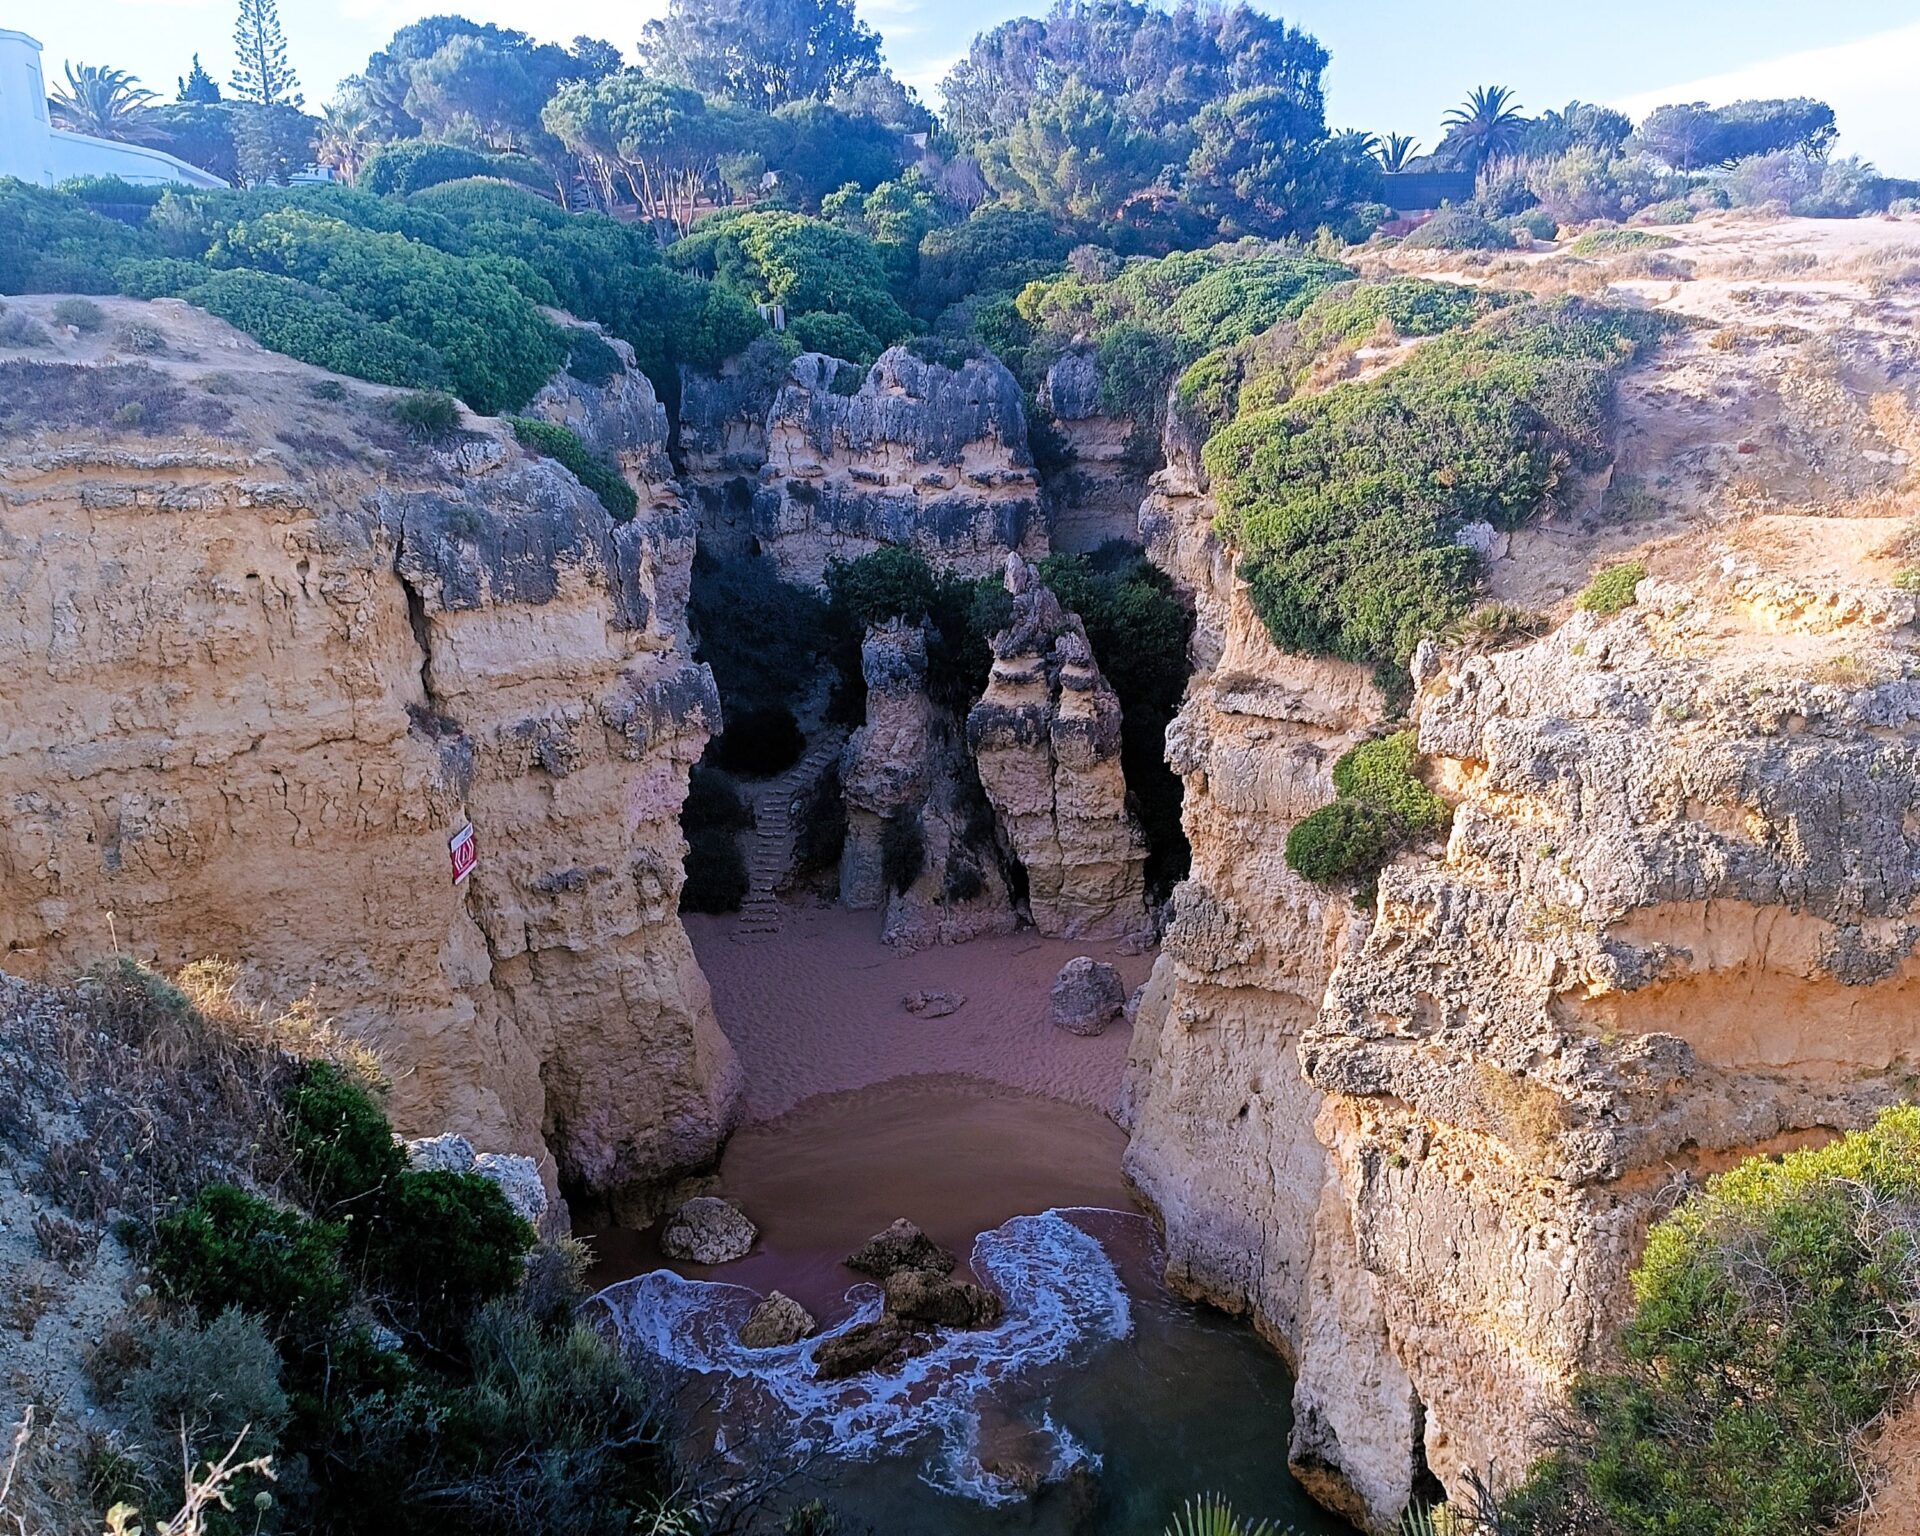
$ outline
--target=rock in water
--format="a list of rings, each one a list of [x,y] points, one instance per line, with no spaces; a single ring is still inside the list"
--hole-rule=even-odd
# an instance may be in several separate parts
[[[964,994],[922,990],[907,994],[902,1002],[907,1012],[915,1016],[937,1018],[950,1015],[965,1005],[967,999]]]
[[[884,1282],[886,1311],[907,1321],[963,1329],[986,1328],[999,1320],[1003,1309],[1000,1296],[977,1285],[920,1269],[902,1268],[889,1275]]]
[[[471,1171],[497,1185],[516,1215],[538,1229],[548,1209],[548,1198],[533,1158],[514,1154],[482,1153],[473,1158]]]
[[[763,1349],[789,1345],[811,1335],[817,1326],[816,1321],[798,1302],[776,1290],[755,1306],[739,1333],[740,1343],[746,1348]]]
[[[895,1221],[883,1232],[872,1237],[845,1261],[847,1267],[882,1280],[900,1270],[918,1270],[937,1275],[949,1275],[957,1264],[954,1256],[927,1237],[916,1225],[902,1218]]]
[[[703,1196],[688,1200],[669,1218],[661,1240],[662,1251],[670,1258],[706,1265],[726,1263],[747,1255],[757,1235],[757,1228],[736,1205],[722,1198]]]
[[[836,1380],[868,1371],[896,1369],[907,1361],[932,1349],[937,1341],[932,1334],[912,1328],[893,1314],[883,1314],[879,1319],[856,1325],[842,1334],[823,1339],[813,1355],[815,1379]]]
[[[1126,991],[1116,969],[1111,965],[1083,956],[1069,961],[1059,972],[1050,992],[1050,1019],[1055,1026],[1077,1035],[1092,1036],[1100,1034],[1125,1009]]]

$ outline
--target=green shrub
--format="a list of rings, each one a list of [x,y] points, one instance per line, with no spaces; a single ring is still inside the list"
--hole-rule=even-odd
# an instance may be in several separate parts
[[[567,373],[582,382],[595,386],[604,386],[626,371],[619,353],[596,331],[581,327],[568,332],[569,349],[566,364]]]
[[[787,330],[806,351],[822,353],[855,364],[860,370],[869,367],[879,356],[881,346],[874,336],[857,321],[848,316],[814,311],[790,317]]]
[[[328,1062],[304,1064],[285,1099],[287,1133],[302,1177],[316,1200],[327,1206],[352,1205],[362,1208],[406,1167],[404,1153],[394,1144],[388,1118],[368,1090]]]
[[[418,139],[393,141],[378,147],[365,163],[356,182],[359,188],[376,195],[410,195],[440,183],[488,174],[489,156],[463,146]]]
[[[737,911],[749,888],[749,878],[736,834],[731,830],[710,827],[688,832],[688,850],[684,863],[685,878],[680,899],[680,910],[684,912],[719,913]]]
[[[52,346],[52,339],[44,327],[27,315],[16,312],[0,314],[0,346],[27,349],[46,348]]]
[[[682,809],[682,822],[689,827],[712,827],[738,831],[753,825],[753,816],[742,796],[737,782],[731,774],[706,762],[695,764],[690,777],[688,794]]]
[[[1631,561],[1608,566],[1596,573],[1576,600],[1582,610],[1604,615],[1616,614],[1635,603],[1637,585],[1647,574],[1643,562]]]
[[[443,1344],[457,1338],[474,1309],[513,1290],[520,1276],[521,1258],[534,1241],[533,1229],[514,1212],[497,1184],[477,1174],[406,1169],[389,1178],[375,1206],[372,1220],[362,1226],[368,1286],[397,1307],[410,1326],[432,1341]]]
[[[713,745],[713,758],[719,767],[751,777],[770,777],[792,766],[804,752],[806,743],[792,710],[784,705],[748,709],[727,720],[723,732]]]
[[[309,394],[314,398],[331,402],[344,401],[348,396],[348,392],[342,383],[335,379],[322,379],[313,382],[309,387]]]
[[[1592,257],[1629,252],[1671,248],[1679,243],[1673,237],[1641,229],[1627,228],[1592,229],[1572,241],[1564,248],[1565,254],[1580,257]]]
[[[563,334],[500,272],[391,230],[362,228],[320,210],[327,205],[304,200],[225,224],[208,255],[214,266],[244,266],[309,283],[334,294],[363,315],[389,324],[439,355],[451,388],[475,410],[490,414],[524,405],[563,364],[567,350]]]
[[[180,297],[210,280],[213,272],[200,261],[173,257],[128,258],[116,263],[112,270],[114,286],[123,296],[149,300],[162,297]]]
[[[1920,1219],[1920,1109],[1907,1106],[1885,1111],[1873,1126],[1824,1147],[1747,1160],[1653,1226],[1633,1282],[1635,1309],[1621,1337],[1624,1368],[1581,1378],[1572,1397],[1581,1422],[1565,1448],[1535,1467],[1526,1484],[1505,1502],[1503,1530],[1534,1536],[1575,1528],[1638,1536],[1708,1531],[1733,1536],[1797,1536],[1827,1528],[1859,1498],[1861,1431],[1920,1383],[1920,1358],[1909,1326],[1915,1299],[1913,1234]]]
[[[447,374],[437,354],[388,324],[367,318],[331,294],[292,279],[249,270],[218,271],[184,292],[190,302],[235,326],[269,349],[335,372],[381,384],[427,388],[443,382]],[[139,282],[122,267],[120,281],[137,291]],[[140,264],[142,276],[161,264]]]
[[[57,323],[70,326],[84,333],[98,331],[105,322],[105,314],[99,305],[89,299],[69,296],[56,302],[51,311],[53,320]]]
[[[1553,241],[1558,234],[1559,226],[1553,217],[1543,210],[1537,208],[1526,211],[1509,221],[1511,229],[1524,233],[1532,239],[1540,241]]]
[[[1400,844],[1403,835],[1394,818],[1364,803],[1339,799],[1299,820],[1288,833],[1285,845],[1285,858],[1290,870],[1317,884],[1370,880]]]
[[[918,812],[904,812],[887,819],[883,825],[880,840],[881,867],[884,882],[891,891],[904,894],[923,873],[926,863],[926,844],[923,824]]]
[[[1337,793],[1393,817],[1410,836],[1424,836],[1445,827],[1451,813],[1448,804],[1424,785],[1417,775],[1418,753],[1414,731],[1405,730],[1358,745],[1336,761],[1331,776]]]
[[[842,783],[837,762],[830,764],[815,782],[799,812],[795,843],[795,869],[803,875],[819,875],[838,870],[841,861],[848,824]]]
[[[140,355],[154,355],[166,352],[169,347],[164,334],[158,327],[144,321],[130,321],[120,328],[114,338],[115,348]]]
[[[452,396],[440,391],[415,391],[394,399],[390,406],[390,415],[411,436],[424,441],[430,441],[446,437],[459,426],[461,415],[459,404]]]
[[[1454,251],[1491,250],[1511,250],[1514,244],[1511,231],[1506,227],[1465,209],[1443,207],[1400,242],[1403,249]]]
[[[1221,510],[1218,529],[1238,549],[1251,600],[1277,646],[1383,664],[1400,664],[1424,635],[1442,631],[1468,608],[1478,562],[1453,536],[1469,520],[1515,527],[1552,495],[1567,468],[1597,463],[1605,451],[1615,371],[1655,334],[1659,322],[1570,300],[1508,306],[1464,330],[1436,336],[1401,365],[1377,377],[1244,414],[1208,442],[1203,454]]]
[[[784,706],[791,709],[817,672],[819,656],[827,642],[825,606],[812,590],[783,580],[775,563],[766,555],[720,560],[704,549],[696,550],[688,614],[697,637],[696,656],[712,668],[725,720],[750,710]]]
[[[158,1495],[155,1506],[170,1510],[183,1503],[181,1436],[187,1435],[187,1453],[194,1464],[219,1459],[246,1430],[240,1453],[243,1460],[275,1454],[290,1414],[290,1402],[282,1383],[280,1354],[259,1319],[230,1306],[206,1322],[154,1319],[137,1326],[132,1337],[140,1359],[116,1382],[106,1383],[125,1418],[126,1439],[135,1449],[145,1484]],[[246,1503],[265,1482],[250,1475],[228,1489]]]
[[[614,465],[592,453],[576,434],[564,426],[532,418],[513,416],[508,419],[516,438],[524,447],[560,463],[596,495],[603,507],[616,522],[631,522],[638,510],[638,495]]]
[[[155,1224],[154,1272],[169,1292],[194,1306],[202,1318],[212,1318],[231,1307],[304,1329],[322,1327],[340,1313],[350,1289],[338,1262],[344,1230],[223,1183],[204,1187],[183,1210]]]

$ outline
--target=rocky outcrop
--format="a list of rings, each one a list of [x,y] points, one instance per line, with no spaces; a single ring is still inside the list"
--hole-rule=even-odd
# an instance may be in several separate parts
[[[1051,542],[1054,548],[1069,553],[1091,551],[1113,538],[1134,542],[1138,536],[1138,512],[1154,453],[1150,433],[1143,443],[1140,428],[1128,418],[1108,412],[1102,401],[1100,371],[1092,349],[1081,347],[1067,351],[1051,365],[1040,389],[1039,402],[1071,456],[1071,463],[1052,488]]]
[[[768,414],[786,376],[787,364],[769,340],[709,373],[682,366],[675,449],[698,521],[700,545],[717,556],[738,557],[753,552],[753,502],[768,455]]]
[[[1065,612],[1031,566],[1015,554],[1006,560],[1006,584],[1015,601],[1012,623],[992,639],[993,663],[987,690],[968,716],[967,733],[983,788],[1027,876],[1031,917],[1039,932],[1056,938],[1117,938],[1139,935],[1148,928],[1144,896],[1145,839],[1127,804],[1120,755],[1120,706],[1112,689],[1098,670],[1079,617]]]
[[[871,1237],[844,1262],[856,1272],[883,1280],[898,1271],[910,1269],[941,1275],[949,1275],[957,1265],[954,1255],[937,1244],[911,1221],[901,1218],[891,1223],[887,1229]]]
[[[1049,1020],[1056,1027],[1078,1035],[1098,1035],[1125,1010],[1126,992],[1118,973],[1112,965],[1083,956],[1067,961],[1049,991]]]
[[[661,1251],[669,1258],[705,1265],[718,1265],[746,1256],[759,1234],[755,1224],[733,1203],[714,1196],[698,1196],[684,1202],[667,1220],[662,1230]]]
[[[1329,1098],[1321,1123],[1360,1262],[1378,1282],[1387,1334],[1425,1412],[1402,1423],[1441,1477],[1524,1465],[1575,1371],[1605,1358],[1628,1303],[1626,1280],[1645,1228],[1683,1182],[1747,1156],[1859,1125],[1902,1092],[1912,1008],[1920,986],[1920,863],[1910,809],[1920,791],[1920,684],[1910,680],[1903,605],[1864,594],[1810,606],[1807,632],[1822,634],[1836,609],[1863,615],[1845,639],[1846,667],[1751,642],[1726,623],[1755,593],[1731,561],[1725,579],[1641,584],[1641,604],[1610,620],[1582,614],[1526,649],[1447,665],[1430,651],[1418,658],[1420,743],[1460,801],[1445,860],[1388,870],[1374,928],[1334,972],[1323,1011],[1302,1042],[1303,1071]]]
[[[915,948],[1013,931],[1016,921],[991,822],[951,713],[933,703],[927,692],[927,632],[922,624],[895,620],[868,630],[861,647],[867,716],[842,753],[839,774],[848,819],[840,871],[840,901],[854,910],[885,908],[884,940],[898,947]]]
[[[818,1327],[815,1318],[795,1300],[775,1289],[753,1308],[740,1332],[740,1344],[749,1349],[777,1348],[793,1344],[811,1335]]]
[[[1647,1224],[1695,1181],[1743,1159],[1855,1127],[1901,1091],[1920,937],[1920,840],[1911,811],[1920,761],[1909,594],[1890,589],[1920,487],[1911,476],[1912,369],[1883,367],[1888,340],[1800,352],[1788,366],[1768,336],[1676,340],[1622,386],[1622,458],[1546,529],[1524,529],[1492,550],[1491,592],[1562,620],[1547,636],[1492,655],[1424,647],[1414,660],[1412,719],[1430,780],[1456,807],[1445,855],[1417,850],[1387,868],[1368,911],[1287,872],[1281,852],[1291,824],[1332,798],[1331,762],[1379,723],[1384,702],[1362,670],[1276,652],[1245,599],[1190,449],[1174,442],[1140,515],[1144,542],[1196,604],[1195,677],[1168,739],[1194,855],[1153,977],[1137,1002],[1126,1099],[1129,1174],[1163,1219],[1173,1284],[1251,1316],[1296,1367],[1291,1467],[1315,1495],[1369,1531],[1389,1532],[1428,1472],[1459,1493],[1470,1470],[1502,1487],[1523,1475],[1577,1371],[1609,1359]],[[1571,610],[1591,567],[1628,554],[1648,530],[1608,521],[1614,500],[1662,523],[1635,606],[1610,619]],[[1739,413],[1772,390],[1819,430],[1752,433]],[[1768,484],[1807,506],[1756,508]],[[1627,478],[1641,468],[1674,510]],[[1784,455],[1799,469],[1754,477]]]
[[[766,455],[751,506],[752,537],[790,580],[819,586],[831,559],[851,559],[890,544],[915,549],[937,568],[974,576],[991,574],[1013,550],[1038,558],[1048,546],[1018,383],[999,361],[981,356],[952,369],[895,346],[867,370],[815,353],[796,358],[767,414]]]
[[[498,423],[473,421],[444,444],[419,445],[391,424],[389,392],[326,380],[178,304],[116,304],[167,337],[165,366],[114,364],[101,337],[63,335],[52,352],[0,360],[7,394],[32,404],[33,431],[0,440],[0,715],[0,963],[22,974],[66,973],[117,947],[169,970],[207,954],[241,958],[259,995],[299,998],[379,1048],[394,1084],[392,1112],[402,1130],[449,1128],[482,1145],[538,1159],[546,1185],[642,1205],[656,1180],[711,1159],[730,1123],[738,1073],[677,914],[686,778],[718,716],[712,680],[684,648],[679,592],[693,525],[665,480],[640,482],[642,516],[621,526],[558,463],[529,456]],[[640,471],[660,464],[645,379],[623,372],[596,405],[566,382],[542,400]],[[454,880],[448,842],[471,825],[479,858],[470,877]]]

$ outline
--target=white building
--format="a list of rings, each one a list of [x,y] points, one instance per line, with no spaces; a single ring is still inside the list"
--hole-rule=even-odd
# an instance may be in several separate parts
[[[132,184],[149,185],[176,183],[209,189],[228,185],[222,179],[155,148],[93,137],[53,126],[49,120],[39,41],[19,31],[0,29],[0,175],[47,187],[76,176],[116,176]]]

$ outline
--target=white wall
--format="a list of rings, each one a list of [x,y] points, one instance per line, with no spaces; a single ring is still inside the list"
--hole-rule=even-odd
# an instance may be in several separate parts
[[[157,149],[91,137],[51,127],[48,118],[39,42],[22,32],[0,29],[0,175],[46,186],[74,176],[117,176],[130,183],[144,185],[183,183],[192,186],[213,188],[227,185],[223,180]]]
[[[39,185],[51,184],[51,131],[48,124],[38,42],[24,33],[0,28],[0,176],[10,176]]]

